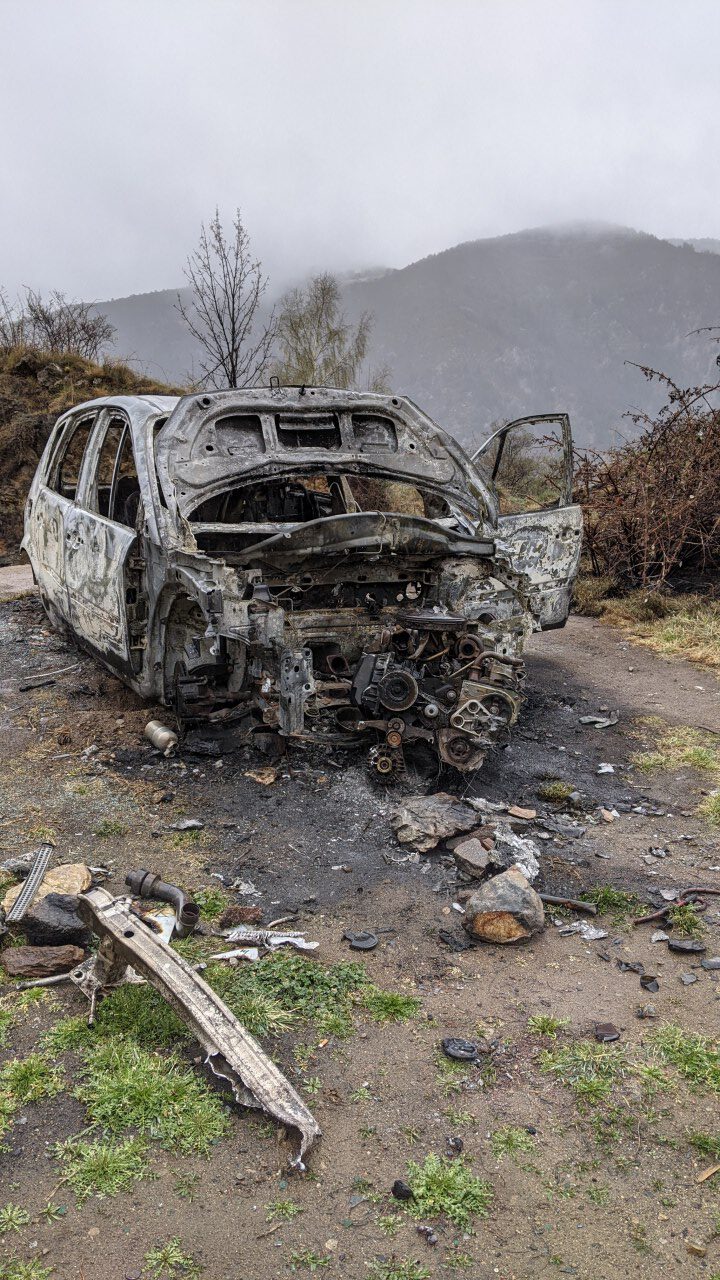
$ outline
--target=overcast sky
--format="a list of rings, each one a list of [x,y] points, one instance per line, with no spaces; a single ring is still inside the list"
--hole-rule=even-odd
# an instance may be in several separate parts
[[[4,168],[0,212],[0,281],[11,293],[24,284],[94,299],[175,286],[182,280],[182,263],[216,202],[227,217],[239,204],[256,249],[277,283],[320,267],[343,271],[377,264],[399,266],[461,241],[558,221],[593,219],[627,224],[663,236],[720,236],[720,3],[716,0],[0,0],[3,36],[0,46],[1,151]]]

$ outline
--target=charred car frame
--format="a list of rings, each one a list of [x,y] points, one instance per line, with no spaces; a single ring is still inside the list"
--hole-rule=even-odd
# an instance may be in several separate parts
[[[182,397],[116,397],[86,403],[61,416],[50,437],[27,498],[24,544],[48,614],[143,697],[172,704],[181,720],[247,716],[249,725],[270,727],[286,737],[367,743],[372,768],[387,778],[403,769],[407,748],[415,743],[459,770],[477,769],[489,747],[515,722],[523,695],[523,644],[531,630],[564,625],[580,554],[581,515],[572,502],[572,443],[566,414],[519,420],[497,431],[473,459],[407,398],[320,388],[271,387]],[[555,429],[560,455],[553,499],[547,507],[500,514],[497,473],[515,435],[536,426]]]

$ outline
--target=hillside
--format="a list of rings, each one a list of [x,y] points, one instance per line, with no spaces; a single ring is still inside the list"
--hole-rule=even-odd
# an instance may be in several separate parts
[[[653,391],[626,361],[652,364],[689,383],[706,378],[714,368],[715,351],[704,339],[687,337],[691,330],[720,320],[720,256],[622,228],[583,226],[531,231],[463,244],[400,269],[343,282],[347,310],[354,316],[366,308],[376,315],[371,363],[391,366],[393,387],[410,395],[461,439],[476,442],[495,419],[537,411],[569,409],[579,439],[605,445],[616,430],[629,430],[621,415],[630,406],[653,407]],[[173,290],[98,304],[118,328],[116,351],[134,357],[156,377],[183,380],[193,363],[194,347],[173,307]]]

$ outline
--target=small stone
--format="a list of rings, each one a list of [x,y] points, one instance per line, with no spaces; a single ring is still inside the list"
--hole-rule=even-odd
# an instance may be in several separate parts
[[[686,1241],[686,1249],[692,1256],[701,1257],[705,1257],[707,1253],[706,1247],[700,1243],[695,1241]]]
[[[599,813],[602,820],[607,823],[612,823],[615,819],[613,814],[611,811],[604,808],[600,808]]]
[[[661,930],[657,930],[652,934],[650,939],[651,943],[657,943],[662,942],[669,941],[669,935],[665,932]]]
[[[684,986],[688,986],[695,983],[699,980],[696,975],[691,973],[682,973],[681,976],[681,981]]]
[[[524,875],[514,866],[507,871],[496,876],[478,890],[468,902],[464,927],[474,937],[486,942],[504,944],[525,939],[541,931],[544,927],[544,908],[541,900]]]
[[[49,977],[72,969],[84,959],[84,950],[76,946],[67,945],[55,947],[41,947],[23,946],[9,947],[4,950],[0,959],[5,970],[9,976],[30,979]]]
[[[620,1032],[612,1023],[606,1022],[604,1023],[595,1023],[594,1026],[595,1039],[600,1043],[610,1043],[620,1038]]]
[[[182,832],[203,829],[205,824],[200,819],[189,818],[170,825],[170,830]]]
[[[676,939],[670,938],[668,941],[668,949],[672,951],[688,954],[701,954],[705,952],[706,948],[705,944],[699,941],[691,939]]]
[[[656,1007],[652,1004],[648,1004],[638,1008],[636,1012],[637,1017],[642,1020],[655,1018],[658,1016]]]
[[[453,854],[458,868],[466,874],[474,878],[481,878],[487,869],[490,859],[489,851],[479,839],[473,837],[462,841],[456,845]]]
[[[397,1178],[393,1184],[391,1190],[393,1197],[401,1201],[408,1201],[414,1198],[414,1194],[410,1186],[405,1182]]]
[[[705,958],[701,960],[701,967],[708,971],[720,970],[720,957],[713,957],[711,958]]]
[[[528,809],[515,805],[511,805],[508,809],[508,816],[514,818],[530,821],[535,819],[537,815],[536,809]]]

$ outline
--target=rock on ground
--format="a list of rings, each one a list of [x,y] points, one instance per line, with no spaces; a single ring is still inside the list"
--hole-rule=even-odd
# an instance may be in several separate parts
[[[42,978],[68,971],[84,959],[84,951],[80,947],[68,945],[55,947],[39,947],[25,946],[9,947],[4,950],[0,959],[9,976],[30,979]]]
[[[543,903],[520,870],[514,867],[494,877],[482,886],[467,902],[464,927],[471,936],[482,941],[494,943],[509,943],[527,938],[541,931],[544,926],[544,912]]]
[[[477,814],[473,807],[447,793],[439,792],[434,795],[411,797],[391,813],[391,825],[400,844],[410,844],[420,852],[426,852],[436,847],[439,842],[461,831],[467,831],[477,825]]]

